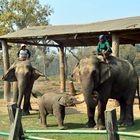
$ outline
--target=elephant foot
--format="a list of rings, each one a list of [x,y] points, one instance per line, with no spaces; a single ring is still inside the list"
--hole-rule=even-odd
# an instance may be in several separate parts
[[[67,128],[64,126],[59,126],[59,128],[58,126],[59,130],[65,130]]]
[[[44,128],[47,128],[47,125],[46,124],[42,124],[43,129]]]
[[[105,130],[107,128],[103,125],[96,125],[95,128],[97,130]]]
[[[22,116],[30,115],[30,112],[28,111],[23,111],[22,114]]]
[[[94,122],[87,122],[86,125],[87,128],[92,128],[97,124]]]
[[[134,124],[134,122],[123,122],[119,124],[121,127],[126,127],[135,125]]]

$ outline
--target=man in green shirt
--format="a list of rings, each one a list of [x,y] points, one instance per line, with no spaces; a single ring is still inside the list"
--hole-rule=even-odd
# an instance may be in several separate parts
[[[96,50],[99,59],[104,62],[104,61],[108,63],[110,63],[109,58],[109,56],[112,52],[110,45],[108,41],[105,36],[106,35],[100,35],[99,38],[99,42],[97,48],[97,52]]]

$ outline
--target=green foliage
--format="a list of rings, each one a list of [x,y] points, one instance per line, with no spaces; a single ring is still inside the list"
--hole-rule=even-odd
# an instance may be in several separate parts
[[[48,23],[48,16],[49,16],[53,13],[53,9],[48,5],[46,5],[42,6],[39,2],[39,0],[0,0],[0,31],[1,29],[0,35],[7,34],[8,32],[12,32],[18,29],[21,29],[29,26],[42,25],[47,25]]]

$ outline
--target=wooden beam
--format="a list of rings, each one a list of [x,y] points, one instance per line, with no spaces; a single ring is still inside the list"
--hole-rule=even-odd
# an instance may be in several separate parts
[[[129,35],[121,36],[121,38],[128,39],[138,42],[140,42],[140,34],[136,35],[132,34],[134,35]]]
[[[113,56],[119,57],[119,42],[120,44],[119,36],[115,35],[117,34],[112,34],[112,52]]]
[[[2,40],[2,46],[3,56],[4,70],[4,75],[8,69],[10,65],[9,60],[9,56],[7,42],[4,40]],[[4,81],[4,99],[8,101],[10,101],[10,82]]]
[[[15,40],[17,39],[13,40],[9,39],[11,40],[6,40],[10,43],[23,43],[29,45],[43,46],[55,47],[59,47],[61,45],[53,44],[41,43],[30,40],[31,41],[27,40]]]
[[[64,47],[62,46],[60,47],[59,48],[59,59],[60,65],[59,63],[60,67],[60,90],[61,92],[65,92],[66,88],[65,75],[65,70],[64,57]]]

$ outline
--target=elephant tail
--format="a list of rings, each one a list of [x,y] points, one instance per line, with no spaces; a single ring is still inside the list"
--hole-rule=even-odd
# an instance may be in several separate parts
[[[140,109],[140,100],[139,87],[139,79],[138,77],[137,88],[137,92],[139,103],[139,111]]]

